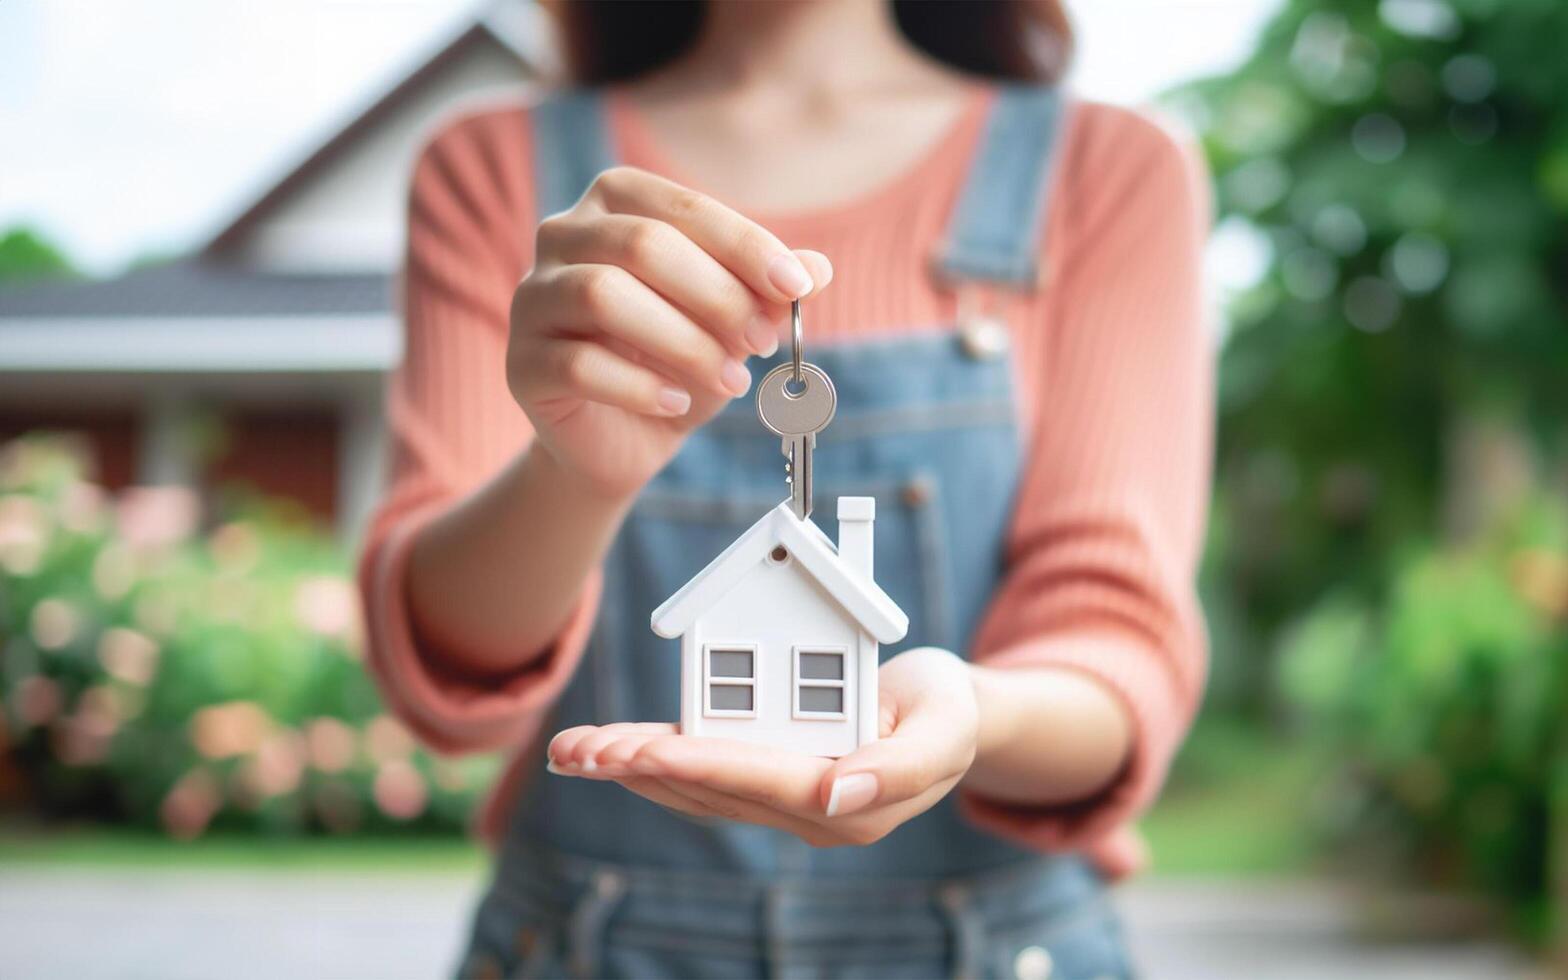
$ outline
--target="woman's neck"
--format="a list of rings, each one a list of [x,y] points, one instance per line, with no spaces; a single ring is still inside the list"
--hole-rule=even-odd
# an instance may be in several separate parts
[[[772,0],[768,2],[710,1],[700,36],[691,51],[646,83],[647,95],[689,97],[700,92],[709,96],[767,99],[781,93],[807,103],[827,104],[931,81],[940,70],[905,41],[895,25],[890,3],[885,0]]]
[[[763,3],[727,2],[710,2],[703,31],[688,60],[693,68],[728,86],[772,85],[796,91],[857,88],[885,79],[889,71],[907,67],[916,58],[899,35],[887,0],[789,0]]]
[[[909,167],[951,128],[966,103],[973,82],[921,53],[900,34],[887,0],[777,0],[773,2],[710,1],[701,35],[684,57],[628,86],[629,98],[649,124],[672,168],[698,187],[737,205],[772,212],[819,209],[868,192]]]

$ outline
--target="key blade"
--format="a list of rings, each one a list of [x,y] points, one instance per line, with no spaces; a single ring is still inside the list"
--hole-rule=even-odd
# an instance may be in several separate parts
[[[815,440],[815,433],[796,437],[793,452],[792,505],[797,516],[802,520],[808,519],[813,509],[813,494],[812,465]]]
[[[800,462],[800,481],[801,512],[800,517],[801,521],[811,516],[812,505],[811,458],[817,450],[817,433],[806,433],[797,448],[795,456]]]
[[[785,455],[789,458],[790,480],[790,503],[792,512],[801,520],[805,520],[810,514],[810,452],[805,439],[797,436],[788,436],[783,439]]]

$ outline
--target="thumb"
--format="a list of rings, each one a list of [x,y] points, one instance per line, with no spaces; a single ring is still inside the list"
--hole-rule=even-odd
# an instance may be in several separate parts
[[[960,777],[973,761],[976,712],[967,665],[953,654],[926,647],[895,658],[884,670],[910,657],[912,685],[903,684],[907,677],[889,678],[896,723],[889,735],[842,758],[824,774],[818,789],[825,816],[843,816],[873,806],[883,806],[915,798],[943,781]]]

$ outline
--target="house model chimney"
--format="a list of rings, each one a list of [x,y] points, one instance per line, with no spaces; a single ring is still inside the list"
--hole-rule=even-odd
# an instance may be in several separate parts
[[[838,501],[837,516],[839,522],[838,543],[838,553],[844,562],[868,580],[873,580],[873,555],[875,499],[871,497],[839,497]]]

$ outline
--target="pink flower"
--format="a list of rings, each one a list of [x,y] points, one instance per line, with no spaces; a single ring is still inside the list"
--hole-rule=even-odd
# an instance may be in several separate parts
[[[167,794],[160,807],[160,815],[168,834],[179,839],[193,839],[202,833],[221,805],[221,793],[215,778],[204,769],[195,769],[185,774]]]
[[[37,674],[24,677],[12,691],[13,706],[17,715],[26,726],[38,726],[47,724],[58,715],[63,705],[63,696],[58,684],[51,678]]]
[[[405,759],[412,754],[416,744],[413,737],[401,723],[389,715],[379,715],[366,726],[365,737],[367,753],[374,762],[381,763]]]
[[[107,756],[118,726],[117,720],[98,709],[86,706],[74,714],[57,719],[51,729],[52,745],[56,757],[67,765],[88,766],[102,762]]]
[[[58,650],[70,644],[77,636],[81,626],[81,616],[74,606],[60,598],[52,597],[41,601],[33,608],[30,623],[31,636],[38,647],[44,650]]]
[[[159,550],[188,537],[195,529],[199,516],[199,501],[196,494],[188,488],[171,486],[129,488],[121,493],[117,506],[117,524],[121,537],[135,549]]]
[[[108,674],[118,680],[137,686],[144,686],[150,682],[156,673],[159,657],[159,646],[144,634],[127,628],[115,627],[104,632],[99,641],[98,650],[99,661]]]
[[[37,571],[46,550],[50,528],[47,514],[38,502],[28,497],[13,495],[0,498],[0,569],[17,576],[28,576]]]
[[[351,583],[344,579],[330,576],[317,576],[302,580],[295,590],[294,609],[299,621],[307,630],[325,637],[350,639],[357,636],[360,624],[357,592]]]
[[[395,760],[386,763],[380,767],[374,780],[373,795],[378,807],[389,817],[395,820],[411,820],[423,812],[428,800],[428,790],[423,778],[408,761]]]
[[[252,701],[234,701],[201,709],[191,718],[190,729],[192,741],[198,752],[210,759],[222,759],[256,752],[274,728],[274,722],[262,707]]]
[[[242,776],[250,795],[258,800],[293,792],[299,785],[303,774],[305,753],[304,741],[297,731],[284,730],[266,738],[258,748],[255,757],[244,766]]]
[[[354,761],[357,739],[354,729],[336,718],[318,718],[308,724],[305,730],[305,737],[311,766],[324,773],[336,773],[347,769]]]
[[[61,525],[68,530],[77,534],[92,534],[102,529],[107,519],[107,504],[105,492],[96,485],[82,481],[74,481],[66,487],[56,504],[56,510]]]

